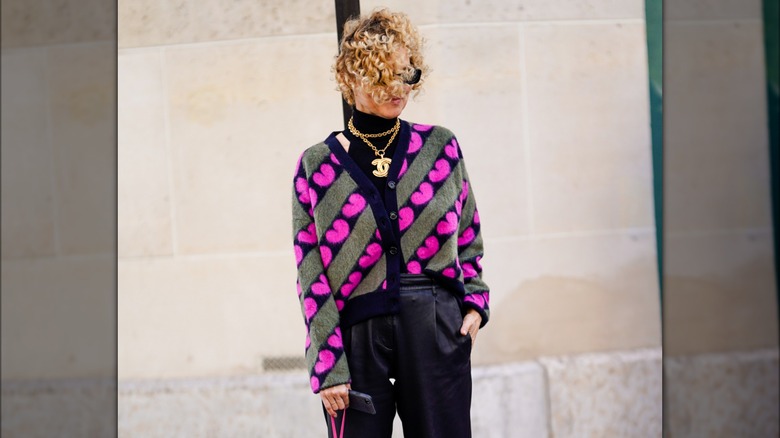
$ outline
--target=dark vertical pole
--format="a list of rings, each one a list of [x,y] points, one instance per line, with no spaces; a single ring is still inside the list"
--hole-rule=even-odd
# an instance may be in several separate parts
[[[778,314],[780,317],[780,120],[780,37],[778,37],[778,29],[780,29],[780,2],[776,0],[763,0],[763,18],[765,53],[766,80],[769,141],[769,146],[773,223],[774,257]]]
[[[360,14],[360,4],[359,0],[335,0],[335,7],[338,44],[340,44],[343,34],[343,27],[345,22],[354,17],[358,17]],[[351,116],[351,109],[347,102],[342,100],[342,105],[344,124],[345,130],[347,125],[348,121]]]

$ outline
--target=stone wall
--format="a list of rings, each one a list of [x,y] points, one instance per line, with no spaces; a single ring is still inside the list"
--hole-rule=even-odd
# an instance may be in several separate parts
[[[121,436],[246,436],[306,436],[323,432],[318,400],[307,391],[303,370],[275,371],[270,364],[292,364],[302,355],[304,330],[294,290],[294,263],[288,234],[291,173],[300,151],[342,126],[340,100],[329,70],[336,50],[334,3],[325,0],[276,2],[135,1],[118,3],[119,63],[114,65],[113,8],[95,0],[80,6],[66,0],[50,11],[40,2],[4,0],[2,13],[3,197],[16,207],[3,210],[3,436],[104,435],[114,417],[99,412],[113,401],[115,365],[113,341],[118,339],[119,427]],[[461,141],[485,225],[485,277],[492,288],[492,321],[481,333],[473,354],[475,388],[473,418],[475,436],[660,436],[661,317],[653,212],[644,1],[412,1],[400,0],[387,5],[410,14],[427,39],[427,61],[434,68],[424,93],[405,110],[404,119],[449,126]],[[752,434],[777,436],[777,357],[777,319],[771,236],[760,2],[697,1],[667,5],[665,99],[667,249],[664,311],[668,430],[676,436]],[[364,13],[381,4],[363,0]],[[113,274],[118,243],[118,280]],[[117,169],[118,187],[108,183]],[[41,411],[57,415],[42,421]]]

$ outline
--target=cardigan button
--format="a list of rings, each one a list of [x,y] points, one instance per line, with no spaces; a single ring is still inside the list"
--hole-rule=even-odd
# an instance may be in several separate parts
[[[396,187],[396,183],[393,181],[389,181],[387,184],[390,189],[394,189]]]
[[[399,217],[395,211],[392,212],[390,212],[389,215],[390,219],[395,220]]]
[[[398,252],[398,248],[394,246],[391,246],[388,251],[390,255],[396,255]]]

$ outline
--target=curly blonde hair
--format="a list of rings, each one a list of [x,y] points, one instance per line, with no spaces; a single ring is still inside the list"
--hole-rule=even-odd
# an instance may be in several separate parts
[[[343,35],[340,45],[340,52],[336,57],[333,68],[339,89],[349,105],[355,105],[354,87],[362,86],[363,90],[373,98],[375,102],[382,103],[402,94],[405,84],[396,74],[396,54],[405,48],[409,55],[412,68],[420,69],[422,73],[420,81],[412,86],[413,94],[418,95],[429,69],[423,62],[422,49],[424,40],[404,13],[392,12],[384,8],[375,10],[369,15],[345,22]]]

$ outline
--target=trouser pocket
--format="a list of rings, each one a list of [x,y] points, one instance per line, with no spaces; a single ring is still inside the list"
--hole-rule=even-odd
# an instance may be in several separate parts
[[[451,293],[445,289],[440,287],[435,287],[434,292],[436,303],[437,337],[441,339],[436,340],[441,346],[445,354],[449,349],[453,350],[453,354],[458,354],[470,357],[472,342],[470,334],[463,335],[460,331],[463,323],[463,316],[461,312],[461,305],[458,299]],[[441,344],[449,344],[449,347]]]

